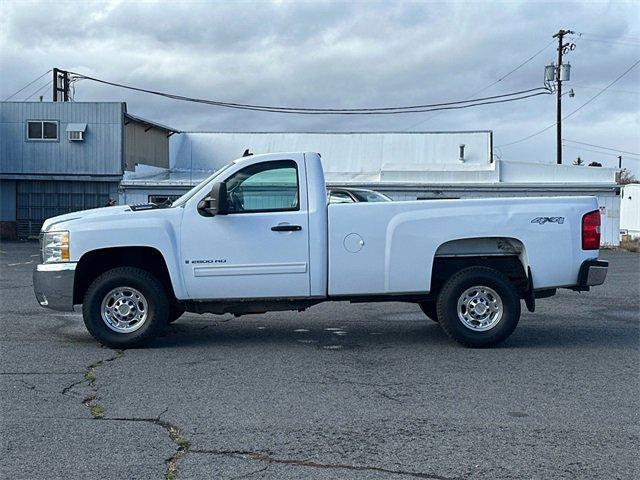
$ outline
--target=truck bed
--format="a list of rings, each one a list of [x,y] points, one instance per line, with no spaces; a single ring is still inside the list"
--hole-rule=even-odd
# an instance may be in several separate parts
[[[595,197],[554,197],[534,198],[515,198],[412,201],[380,203],[335,204],[328,207],[328,247],[329,255],[328,292],[330,296],[352,295],[424,293],[429,290],[434,258],[448,242],[477,238],[511,239],[513,244],[522,246],[518,255],[525,266],[530,266],[534,274],[532,279],[534,288],[539,289],[575,285],[582,260],[597,258],[597,251],[585,251],[581,249],[581,221],[583,214],[598,209]]]

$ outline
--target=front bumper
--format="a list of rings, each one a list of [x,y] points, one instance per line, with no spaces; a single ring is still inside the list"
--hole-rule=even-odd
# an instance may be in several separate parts
[[[595,286],[603,284],[606,278],[608,267],[608,262],[601,260],[587,260],[583,262],[579,271],[578,280],[578,286],[583,287]]]
[[[33,271],[33,285],[36,298],[41,306],[55,310],[66,311],[73,311],[73,296],[75,272],[77,263],[73,262],[66,263],[38,264]]]

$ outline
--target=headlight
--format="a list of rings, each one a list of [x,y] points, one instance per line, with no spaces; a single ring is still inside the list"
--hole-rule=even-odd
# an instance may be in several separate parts
[[[57,232],[45,232],[43,238],[42,249],[43,263],[62,262],[66,262],[70,260],[69,245],[69,231],[59,231]]]

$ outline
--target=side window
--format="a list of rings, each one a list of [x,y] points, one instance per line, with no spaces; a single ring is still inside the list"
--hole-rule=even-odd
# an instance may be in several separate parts
[[[330,193],[329,198],[329,204],[348,203],[353,203],[354,201],[350,195],[345,192],[335,191]]]
[[[34,141],[39,141],[46,140],[50,141],[54,140],[58,140],[58,121],[39,121],[27,121],[27,140]]]
[[[237,172],[226,181],[228,196],[229,213],[240,213],[270,211],[290,211],[299,209],[299,188],[296,162],[289,160],[265,162],[251,165]]]

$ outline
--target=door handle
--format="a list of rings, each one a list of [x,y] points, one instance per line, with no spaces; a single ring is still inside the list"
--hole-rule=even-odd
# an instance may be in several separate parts
[[[270,228],[272,229],[270,230],[279,232],[288,231],[298,231],[302,230],[302,227],[298,225],[277,225]]]

